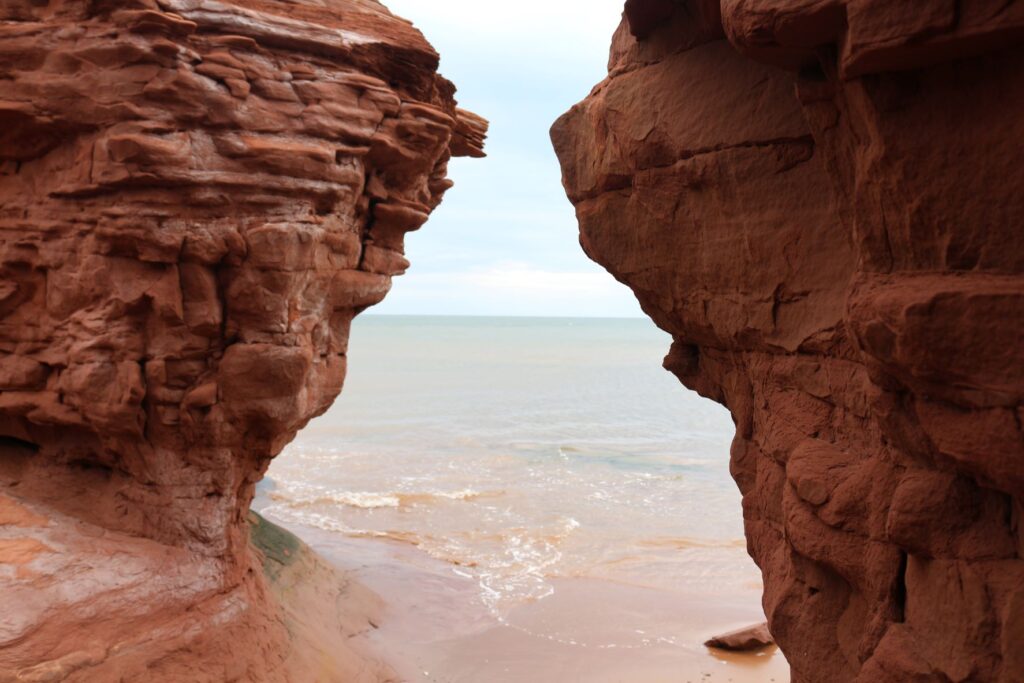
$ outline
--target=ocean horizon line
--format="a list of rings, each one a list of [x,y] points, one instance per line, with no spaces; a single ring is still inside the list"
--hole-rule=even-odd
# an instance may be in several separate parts
[[[483,314],[443,313],[390,313],[366,312],[359,315],[356,319],[377,318],[455,318],[478,319],[509,319],[532,320],[596,320],[619,321],[646,321],[653,323],[647,316],[583,316],[561,315],[531,315],[513,314],[505,315]]]

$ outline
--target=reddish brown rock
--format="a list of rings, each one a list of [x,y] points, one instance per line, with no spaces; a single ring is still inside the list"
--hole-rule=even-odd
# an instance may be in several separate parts
[[[555,124],[552,134],[587,253],[635,291],[643,309],[675,339],[665,364],[685,385],[730,408],[737,427],[730,468],[742,492],[749,551],[765,575],[764,605],[773,634],[792,665],[794,681],[1024,681],[1020,651],[1024,489],[1024,240],[1024,116],[1024,60],[1021,3],[902,3],[843,0],[677,0],[669,13],[661,2],[632,1],[613,43],[608,79]]]
[[[765,622],[733,631],[713,637],[704,643],[705,647],[734,651],[750,651],[759,650],[775,643]]]
[[[385,297],[392,275],[404,271],[403,234],[421,226],[451,184],[445,170],[451,154],[480,156],[487,122],[456,107],[453,86],[437,74],[438,56],[417,30],[373,0],[124,0],[0,0],[0,502],[0,594],[0,680],[63,681],[154,680],[315,680],[289,648],[286,622],[255,568],[245,518],[255,482],[296,431],[330,405],[342,386],[349,325],[354,315]],[[368,666],[345,680],[371,680],[380,667]]]

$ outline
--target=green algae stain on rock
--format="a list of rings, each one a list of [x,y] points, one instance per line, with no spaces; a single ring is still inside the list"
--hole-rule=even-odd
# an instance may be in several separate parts
[[[303,673],[287,680],[300,681],[395,681],[399,679],[364,636],[381,622],[384,605],[379,596],[346,573],[324,560],[314,549],[285,529],[250,511],[248,517],[252,550],[261,554],[263,570],[279,609],[278,615],[292,645],[289,654],[288,669]]]
[[[250,510],[248,517],[250,525],[250,536],[252,544],[263,553],[263,566],[264,574],[272,581],[276,581],[284,569],[298,560],[306,546],[298,537],[284,529],[268,521],[254,511]]]

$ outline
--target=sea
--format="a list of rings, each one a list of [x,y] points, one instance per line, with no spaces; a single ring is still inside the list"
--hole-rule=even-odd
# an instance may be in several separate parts
[[[691,392],[660,366],[671,339],[646,319],[364,316],[353,323],[344,393],[326,414],[310,423],[272,464],[257,501],[262,512],[279,521],[351,538],[378,539],[405,544],[449,567],[451,572],[474,583],[481,603],[499,620],[517,605],[550,597],[559,578],[598,579],[663,591],[687,591],[704,595],[746,593],[756,602],[761,576],[745,551],[739,493],[728,473],[729,446],[735,428],[726,409]]]

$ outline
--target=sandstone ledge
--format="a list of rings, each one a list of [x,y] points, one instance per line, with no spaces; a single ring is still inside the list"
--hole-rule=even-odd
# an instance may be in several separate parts
[[[325,563],[308,546],[286,531],[251,513],[252,543],[247,553],[264,572],[251,574],[229,591],[219,589],[220,567],[214,561],[143,539],[113,533],[8,496],[0,496],[0,518],[4,525],[0,546],[5,571],[13,570],[19,580],[5,590],[5,608],[0,627],[0,681],[188,681],[218,683],[229,681],[346,681],[375,683],[395,677],[360,637],[379,623],[382,604],[375,594]],[[33,645],[31,662],[24,663],[26,652],[16,644],[26,640]]]

